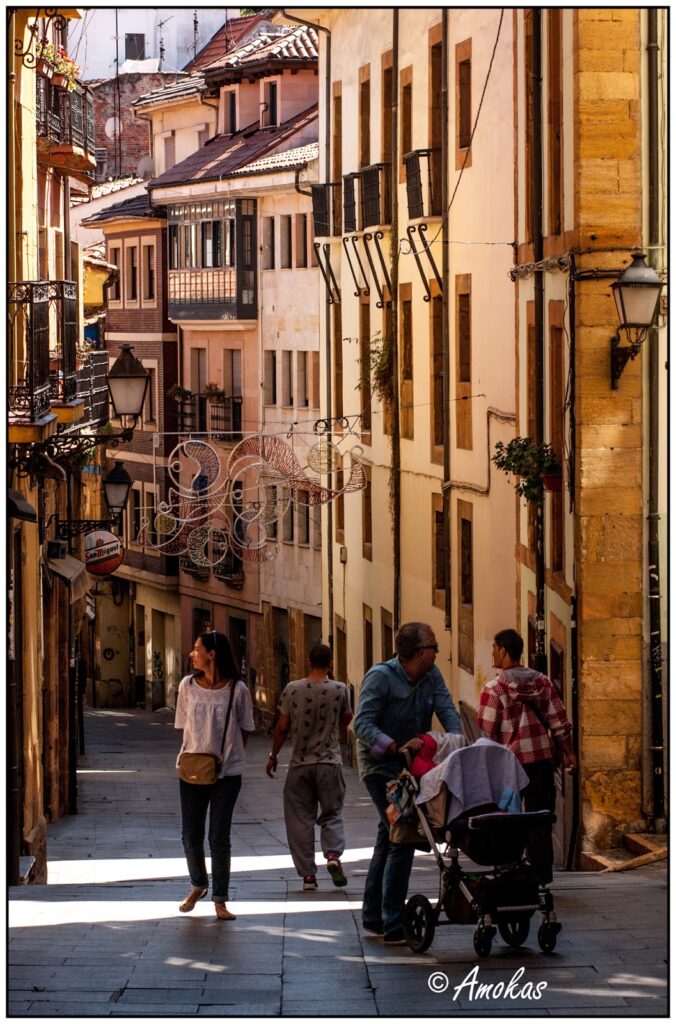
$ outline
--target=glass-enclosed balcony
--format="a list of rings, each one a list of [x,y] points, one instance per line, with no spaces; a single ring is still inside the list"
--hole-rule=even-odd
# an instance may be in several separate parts
[[[167,210],[168,230],[168,315],[175,320],[216,320],[255,319],[257,314],[256,249],[256,200],[215,200],[198,203],[170,205]]]

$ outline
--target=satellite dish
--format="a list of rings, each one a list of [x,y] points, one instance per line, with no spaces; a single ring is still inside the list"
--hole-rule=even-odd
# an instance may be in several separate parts
[[[107,119],[104,127],[105,135],[111,140],[121,134],[122,127],[120,121],[117,117],[111,117]]]
[[[138,162],[136,170],[137,177],[148,179],[154,176],[155,172],[154,165],[154,159],[150,156],[145,156]]]

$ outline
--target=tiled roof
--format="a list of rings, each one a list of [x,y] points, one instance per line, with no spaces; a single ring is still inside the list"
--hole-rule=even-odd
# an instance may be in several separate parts
[[[284,146],[285,142],[291,143],[295,134],[314,126],[318,116],[317,103],[311,107],[275,128],[247,128],[233,135],[217,135],[201,148],[150,182],[148,188],[156,188],[192,182],[217,180],[262,159],[265,155]]]
[[[149,218],[164,217],[164,210],[153,208],[148,193],[144,193],[115,204],[83,220],[82,225],[96,224],[106,221],[125,218],[145,217]]]
[[[123,178],[115,179],[98,184],[93,187],[90,195],[71,193],[71,206],[79,206],[91,201],[101,198],[105,196],[141,183],[144,179],[134,176],[128,176]]]
[[[219,69],[235,69],[275,61],[289,62],[293,64],[304,63],[314,64],[318,59],[318,39],[316,29],[303,26],[293,27],[287,26],[279,26],[275,28],[260,32],[236,50],[214,61],[203,70],[210,72]]]
[[[224,25],[220,28],[216,32],[201,50],[184,66],[183,71],[192,72],[200,70],[208,64],[224,55],[239,45],[256,27],[263,19],[265,13],[261,11],[254,14],[238,18],[228,19]]]
[[[303,146],[270,155],[250,163],[239,169],[231,172],[233,176],[238,176],[292,168],[304,166],[319,156],[319,145],[317,141]]]
[[[176,101],[202,92],[205,87],[204,75],[198,72],[184,77],[178,81],[144,94],[132,103],[132,107],[137,108],[158,105],[164,102]]]

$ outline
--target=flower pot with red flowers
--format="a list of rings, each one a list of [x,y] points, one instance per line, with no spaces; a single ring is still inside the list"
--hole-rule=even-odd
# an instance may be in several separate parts
[[[75,89],[77,80],[80,74],[79,66],[66,52],[62,47],[57,47],[53,44],[44,39],[37,46],[36,55],[38,64],[42,63],[47,65],[51,68],[52,85],[71,91]]]
[[[53,75],[53,67],[47,60],[39,56],[36,62],[36,70],[39,75],[44,78],[51,79]]]

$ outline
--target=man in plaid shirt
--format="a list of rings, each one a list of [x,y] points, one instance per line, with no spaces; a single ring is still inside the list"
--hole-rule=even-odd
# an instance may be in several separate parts
[[[555,810],[556,792],[553,766],[554,742],[560,747],[566,771],[575,772],[577,764],[571,741],[572,726],[567,718],[565,709],[552,683],[546,676],[522,665],[523,639],[515,630],[507,629],[495,634],[493,645],[493,666],[499,670],[497,678],[485,685],[481,693],[478,720],[480,726],[489,738],[510,748],[522,765],[530,781],[524,793],[525,811]],[[551,825],[531,831],[528,844],[528,856],[538,881],[544,885],[552,881],[553,855]]]

